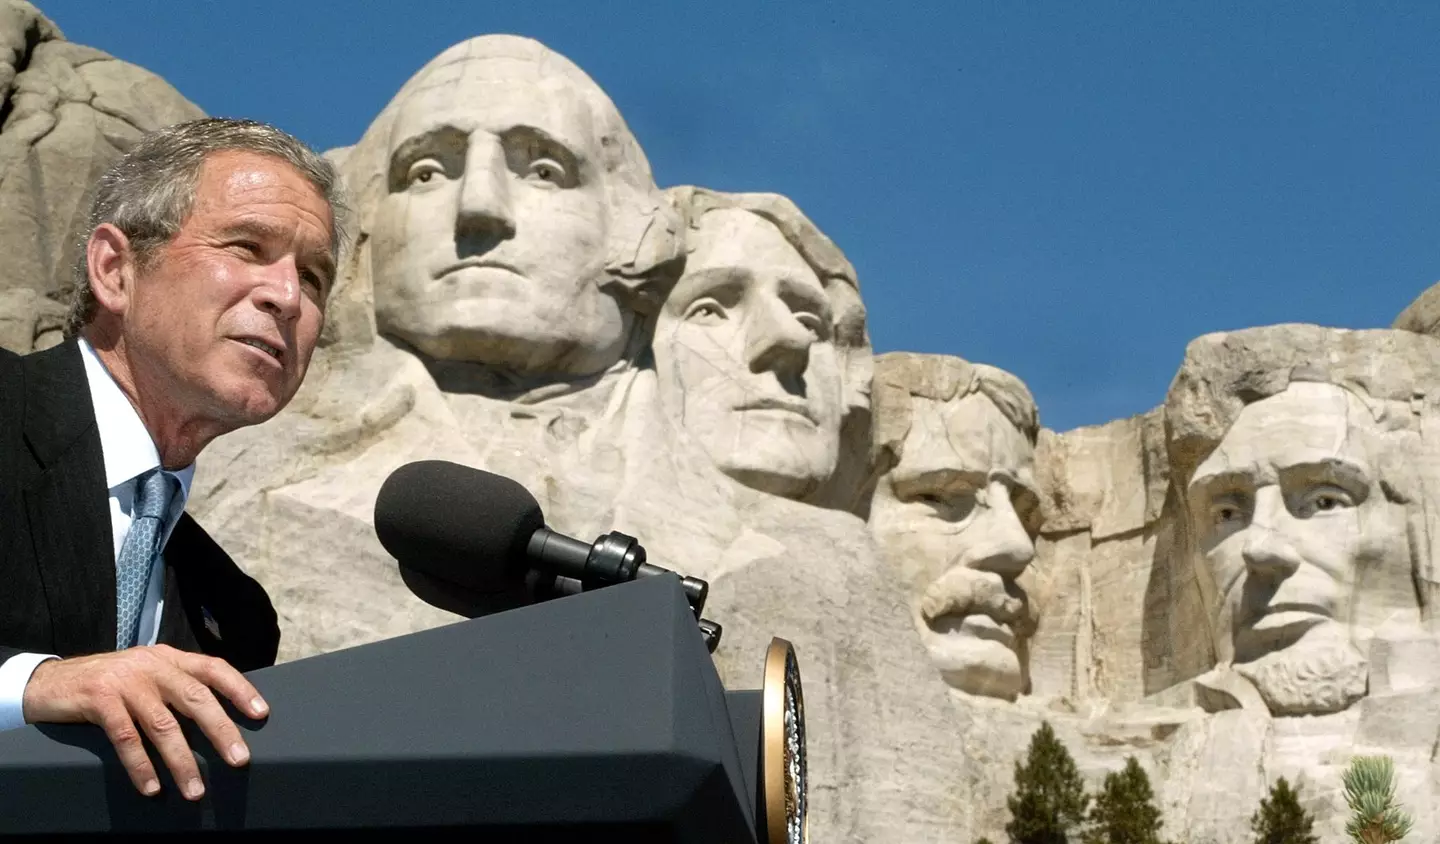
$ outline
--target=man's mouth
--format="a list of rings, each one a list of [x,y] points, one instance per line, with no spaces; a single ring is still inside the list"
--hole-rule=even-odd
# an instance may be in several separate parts
[[[278,361],[283,360],[283,350],[262,340],[255,338],[233,338],[238,342],[260,350]]]

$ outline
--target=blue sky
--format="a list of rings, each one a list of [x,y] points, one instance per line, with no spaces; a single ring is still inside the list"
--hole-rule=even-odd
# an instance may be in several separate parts
[[[276,123],[321,149],[352,143],[405,79],[444,47],[473,35],[507,31],[537,38],[585,68],[611,95],[645,148],[661,185],[692,183],[727,190],[767,190],[788,194],[844,249],[859,271],[876,349],[954,354],[1010,369],[1030,384],[1046,425],[1061,430],[1140,412],[1160,402],[1189,339],[1210,331],[1294,321],[1360,328],[1386,326],[1440,271],[1440,3],[1150,3],[598,2],[290,2],[202,3],[40,0],[68,37],[154,70],[210,114],[252,117]]]

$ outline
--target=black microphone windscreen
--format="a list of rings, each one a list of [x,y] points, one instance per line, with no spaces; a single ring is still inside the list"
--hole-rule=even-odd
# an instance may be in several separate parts
[[[523,580],[526,568],[526,548],[533,533],[544,525],[543,513],[533,496],[520,484],[508,478],[450,462],[434,460],[407,464],[394,471],[381,486],[375,505],[375,530],[381,544],[404,567],[475,592],[495,592],[516,587]]]

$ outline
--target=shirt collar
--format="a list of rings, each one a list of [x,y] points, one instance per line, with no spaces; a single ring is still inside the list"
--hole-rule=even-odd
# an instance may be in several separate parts
[[[119,387],[87,341],[82,336],[78,339],[102,447],[107,488],[112,489],[145,473],[161,466],[157,448],[134,407]],[[181,469],[167,472],[179,482],[178,500],[182,510],[187,499],[194,473],[194,463]]]

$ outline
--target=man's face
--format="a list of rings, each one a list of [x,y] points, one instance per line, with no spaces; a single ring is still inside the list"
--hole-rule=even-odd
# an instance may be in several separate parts
[[[1242,663],[1287,651],[1300,661],[1313,644],[1349,637],[1355,629],[1377,626],[1396,605],[1387,582],[1408,580],[1410,561],[1404,507],[1387,501],[1377,478],[1378,433],[1364,406],[1346,390],[1330,384],[1295,383],[1282,393],[1245,407],[1216,449],[1197,469],[1187,491],[1190,519],[1217,590],[1218,614],[1216,628],[1220,658]],[[1381,599],[1375,608],[1365,594]]]
[[[630,321],[613,297],[602,292],[609,218],[591,109],[575,86],[558,77],[535,79],[533,63],[509,58],[476,58],[437,68],[400,108],[391,138],[387,194],[374,217],[372,257],[379,327],[437,358],[478,362],[524,372],[584,374],[603,370],[621,357]]]
[[[746,211],[722,208],[702,215],[684,275],[668,298],[658,320],[654,347],[665,406],[722,471],[747,485],[789,498],[800,498],[832,474],[837,463],[842,412],[842,380],[832,333],[831,303],[816,273],[770,222]]]
[[[1038,499],[1033,480],[1033,448],[1027,438],[980,392],[946,403],[920,397],[912,397],[912,421],[899,464],[879,481],[872,503],[870,525],[909,592],[914,621],[932,661],[950,685],[967,693],[1012,699],[1025,689],[1025,672],[1020,655],[1020,642],[1030,634],[1032,623],[1027,598],[1016,582],[1034,556],[1034,537],[1039,527]]]
[[[301,385],[321,327],[325,300],[334,271],[331,249],[332,211],[324,196],[297,170],[280,159],[246,152],[229,151],[209,155],[199,171],[193,207],[177,234],[154,254],[147,266],[136,268],[132,296],[122,318],[121,331],[137,392],[151,392],[192,415],[222,421],[228,429],[262,422],[281,410]]]

